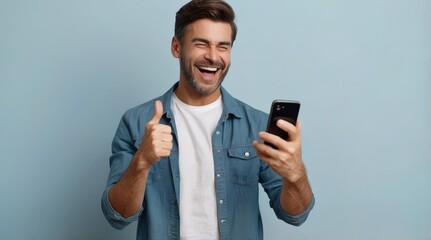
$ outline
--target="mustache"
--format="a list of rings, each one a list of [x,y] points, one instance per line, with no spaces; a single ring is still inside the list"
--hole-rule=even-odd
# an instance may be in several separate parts
[[[225,69],[226,65],[223,62],[219,61],[203,60],[195,63],[197,64],[195,65],[199,66],[212,67],[221,69]]]

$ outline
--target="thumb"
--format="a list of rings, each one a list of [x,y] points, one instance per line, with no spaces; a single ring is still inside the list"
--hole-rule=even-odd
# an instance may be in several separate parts
[[[154,124],[155,124],[159,123],[163,113],[163,106],[160,100],[156,100],[158,101],[155,101],[154,115],[153,116],[149,123]]]

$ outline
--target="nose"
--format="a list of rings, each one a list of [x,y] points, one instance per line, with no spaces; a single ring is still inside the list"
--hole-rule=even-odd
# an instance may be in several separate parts
[[[206,54],[204,56],[206,59],[211,61],[214,62],[218,61],[219,56],[216,48],[214,47],[209,47],[207,50]]]

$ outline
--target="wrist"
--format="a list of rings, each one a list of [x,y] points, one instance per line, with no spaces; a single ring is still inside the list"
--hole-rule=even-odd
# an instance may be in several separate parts
[[[150,170],[152,165],[147,162],[142,156],[139,156],[135,155],[132,160],[131,164],[133,167],[135,173],[137,174],[141,174],[148,173]]]
[[[307,181],[307,176],[305,172],[306,171],[299,171],[301,172],[296,172],[287,176],[283,177],[283,184],[293,185],[298,184],[299,184],[304,181]]]

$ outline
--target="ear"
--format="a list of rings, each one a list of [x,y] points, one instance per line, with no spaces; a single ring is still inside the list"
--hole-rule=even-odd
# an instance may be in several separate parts
[[[176,58],[179,58],[180,56],[181,47],[180,42],[176,36],[175,35],[172,39],[171,46],[171,51],[172,55]]]

